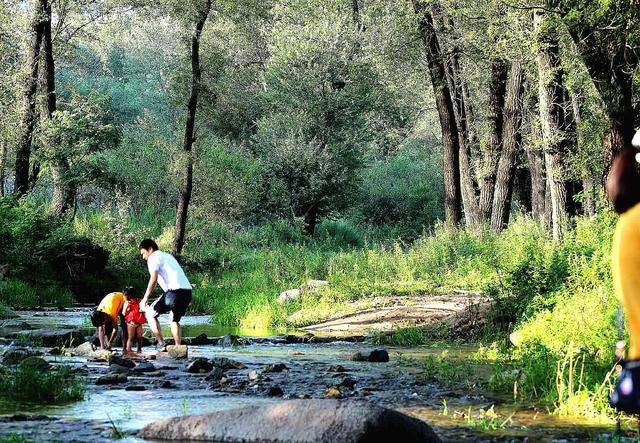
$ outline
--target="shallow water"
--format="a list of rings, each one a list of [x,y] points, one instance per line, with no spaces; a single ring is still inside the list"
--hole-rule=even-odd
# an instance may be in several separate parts
[[[550,415],[543,406],[514,404],[509,398],[485,392],[475,381],[486,379],[486,367],[477,366],[468,378],[459,383],[445,385],[421,381],[422,365],[426,355],[441,355],[443,348],[447,347],[448,357],[455,359],[467,358],[476,351],[475,346],[387,347],[392,361],[382,364],[350,361],[354,352],[372,348],[362,343],[333,342],[325,344],[257,344],[232,348],[216,346],[189,346],[189,357],[229,357],[246,365],[248,369],[228,371],[238,380],[246,380],[249,370],[261,370],[267,364],[284,362],[290,370],[270,375],[265,385],[243,386],[235,390],[223,391],[210,389],[202,376],[183,373],[181,364],[160,353],[153,365],[169,367],[164,378],[175,381],[177,389],[159,389],[154,387],[150,378],[131,376],[130,382],[146,385],[147,391],[127,391],[121,386],[107,387],[94,385],[95,376],[106,373],[106,363],[89,361],[82,357],[46,357],[54,362],[86,367],[89,371],[87,397],[82,401],[60,405],[39,405],[0,401],[0,414],[28,413],[65,418],[60,423],[36,422],[28,424],[35,433],[30,436],[39,441],[50,441],[52,432],[60,441],[108,441],[113,426],[127,435],[125,441],[140,441],[131,435],[146,424],[161,418],[277,402],[303,395],[322,399],[325,388],[338,382],[346,375],[327,372],[330,365],[342,365],[349,371],[345,374],[357,380],[356,389],[346,395],[355,398],[362,398],[420,418],[431,424],[444,441],[608,441],[615,426],[585,419],[569,419]],[[87,309],[48,313],[22,312],[23,318],[35,327],[85,326]],[[208,316],[185,317],[185,336],[194,336],[204,332],[210,337],[229,333],[251,336],[271,335],[274,331],[245,331],[212,325]],[[285,393],[284,398],[266,397],[263,387],[276,383]],[[6,434],[25,428],[23,423],[0,423],[0,433]],[[146,348],[145,352],[153,353],[154,349]]]
[[[71,308],[63,311],[54,310],[48,311],[21,311],[17,313],[21,316],[16,320],[24,320],[36,328],[52,328],[75,327],[85,329],[89,335],[95,331],[90,322],[89,317],[91,308]],[[247,336],[264,337],[286,332],[267,329],[250,329],[217,325],[212,322],[212,317],[205,315],[187,315],[181,320],[184,337],[194,336],[204,333],[209,337],[222,336],[228,334]],[[169,316],[165,315],[159,317],[163,334],[170,336],[169,324],[171,320]],[[148,326],[144,326],[144,331],[148,330]]]

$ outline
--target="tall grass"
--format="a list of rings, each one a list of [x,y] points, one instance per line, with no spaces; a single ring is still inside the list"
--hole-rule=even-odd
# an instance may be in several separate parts
[[[62,366],[46,371],[32,367],[19,365],[15,368],[0,368],[0,395],[12,399],[39,402],[63,402],[83,399],[86,391],[86,382],[71,372],[70,368]]]

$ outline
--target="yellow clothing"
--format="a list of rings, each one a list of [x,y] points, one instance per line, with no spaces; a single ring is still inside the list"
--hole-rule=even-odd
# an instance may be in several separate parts
[[[119,292],[113,292],[105,296],[100,303],[97,309],[98,311],[102,311],[110,316],[114,326],[118,326],[118,317],[122,312],[123,306],[125,301],[125,297],[123,293]]]
[[[640,360],[640,204],[637,204],[620,216],[615,230],[612,248],[612,271],[614,286],[617,294],[623,305],[628,321],[630,340],[627,358],[631,360]]]

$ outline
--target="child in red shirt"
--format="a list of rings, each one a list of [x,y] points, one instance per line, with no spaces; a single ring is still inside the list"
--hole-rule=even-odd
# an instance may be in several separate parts
[[[134,336],[137,337],[137,341],[138,345],[137,352],[142,353],[142,325],[146,323],[146,316],[140,309],[140,297],[135,296],[133,287],[127,287],[123,292],[126,298],[122,311],[127,325],[128,335],[128,339],[125,353],[132,353],[132,349]]]

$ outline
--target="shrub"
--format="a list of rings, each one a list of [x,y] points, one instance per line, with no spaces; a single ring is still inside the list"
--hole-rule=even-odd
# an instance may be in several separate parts
[[[347,220],[340,219],[338,220],[324,220],[317,226],[315,235],[318,241],[322,244],[329,244],[336,247],[358,247],[363,245],[363,237],[357,226],[356,226]]]
[[[65,366],[61,366],[47,371],[43,371],[28,367],[19,366],[13,369],[4,368],[0,369],[0,395],[12,399],[39,402],[62,402],[83,399],[86,390],[86,386],[84,381],[72,373],[71,369]]]

